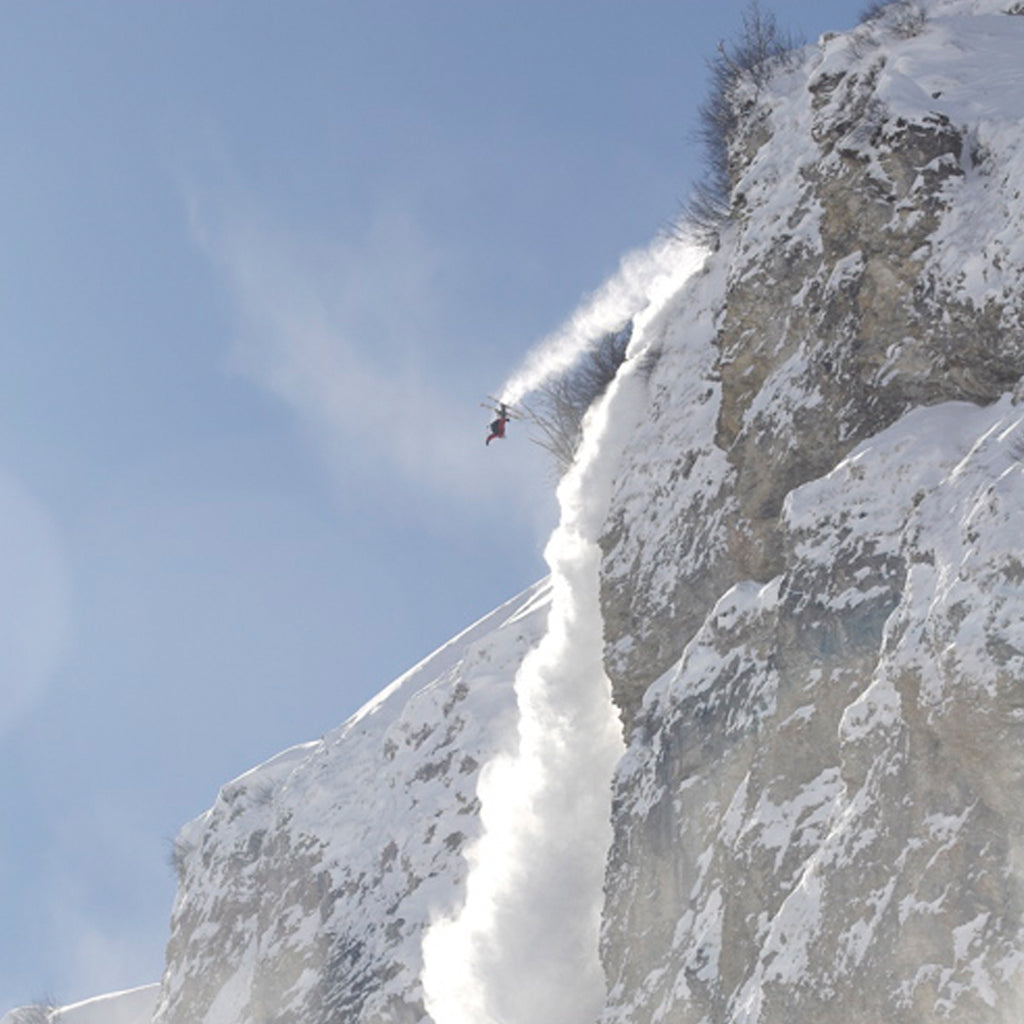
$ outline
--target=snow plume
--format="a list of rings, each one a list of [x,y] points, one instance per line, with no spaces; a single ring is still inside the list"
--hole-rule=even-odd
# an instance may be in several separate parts
[[[640,414],[645,386],[641,357],[649,335],[647,320],[671,293],[648,300],[649,314],[637,316],[630,354],[610,388],[587,415],[578,456],[559,487],[561,519],[544,552],[552,575],[552,600],[547,635],[524,661],[515,682],[519,713],[517,750],[494,759],[480,774],[482,836],[469,852],[465,903],[454,919],[437,919],[424,936],[424,1000],[435,1024],[592,1024],[604,1003],[605,981],[598,954],[605,862],[611,839],[611,779],[623,749],[621,725],[603,664],[604,635],[600,601],[600,536],[623,447]],[[646,263],[647,283],[660,291],[670,279],[676,288],[697,269],[702,253],[677,249],[673,269],[662,256]],[[543,376],[524,372],[519,378],[525,387]]]
[[[528,356],[524,364],[501,388],[500,398],[514,405],[527,395],[568,371],[582,354],[609,333],[618,331],[648,308],[655,307],[693,273],[706,254],[692,241],[676,237],[661,237],[645,249],[632,252],[622,259],[619,271],[582,304],[566,324],[543,340]]]
[[[478,791],[484,834],[469,855],[466,903],[458,919],[437,921],[424,936],[424,981],[426,1007],[438,1024],[591,1024],[603,1001],[604,985],[597,952],[605,855],[610,843],[610,778],[622,750],[621,730],[603,667],[603,630],[598,598],[599,550],[596,537],[607,501],[594,496],[595,485],[609,490],[609,465],[594,449],[583,455],[560,487],[562,518],[545,551],[554,579],[548,634],[525,661],[515,681],[520,716],[517,752],[494,759],[483,771]],[[608,408],[605,402],[589,428],[599,435]]]

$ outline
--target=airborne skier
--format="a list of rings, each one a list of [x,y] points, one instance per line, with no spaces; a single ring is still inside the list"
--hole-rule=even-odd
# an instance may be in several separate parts
[[[491,408],[496,415],[495,419],[490,422],[488,435],[484,443],[488,446],[493,439],[504,439],[508,421],[516,416],[504,401],[493,400],[497,403],[493,406],[484,406],[487,408]]]

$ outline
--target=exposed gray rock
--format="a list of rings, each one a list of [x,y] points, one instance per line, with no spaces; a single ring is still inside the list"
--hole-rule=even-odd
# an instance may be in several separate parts
[[[606,533],[603,582],[609,675],[633,731],[618,781],[603,942],[611,995],[603,1024],[821,1024],[827,1022],[1009,1024],[1022,1018],[1024,971],[1021,835],[1024,830],[1024,578],[1013,522],[1024,502],[1019,410],[1012,395],[1024,368],[1024,250],[1012,240],[1020,215],[1021,135],[964,100],[973,84],[1024,58],[1024,34],[1012,20],[985,16],[887,34],[883,20],[812,50],[804,78],[760,99],[771,131],[737,170],[735,222],[701,278],[676,298],[651,381],[650,415],[633,440]],[[959,53],[940,64],[916,37],[956,30]],[[991,41],[1001,32],[1008,40],[994,59]]]
[[[1014,431],[1022,414],[1007,402],[988,412],[957,405],[905,420],[821,481],[794,492],[787,506],[783,574],[766,584],[738,584],[720,599],[674,669],[651,692],[619,783],[604,951],[613,986],[608,1020],[655,1021],[668,1011],[677,1022],[843,1020],[1007,1022],[1015,1020],[1024,954],[1019,846],[1022,827],[1024,595],[1010,522],[1024,495],[1024,475],[1005,439],[970,450],[986,433]],[[926,457],[934,433],[959,434],[961,460],[937,466]],[[938,487],[929,476],[946,473]]]
[[[678,435],[678,451],[655,453],[675,463],[655,498],[673,519],[671,548],[644,557],[616,549],[629,532],[632,512],[623,501],[613,512],[606,538],[605,612],[613,648],[609,663],[620,704],[629,718],[648,683],[676,659],[725,581],[768,580],[780,570],[779,513],[785,496],[797,485],[826,473],[851,448],[915,407],[949,400],[994,401],[1024,373],[1024,302],[1020,261],[1000,254],[1006,279],[1000,294],[968,295],[935,253],[948,243],[943,229],[972,216],[972,203],[988,218],[1019,186],[991,179],[1006,154],[980,152],[977,125],[955,124],[939,102],[914,109],[893,100],[894,87],[885,67],[897,59],[892,47],[875,42],[862,57],[849,37],[835,37],[810,57],[800,86],[763,99],[746,117],[773,128],[736,171],[735,219],[710,272],[724,277],[713,329],[714,365],[701,365],[703,399],[718,402],[716,434],[695,436],[688,419],[689,395],[658,396],[659,388],[673,388],[674,370],[654,370],[650,436]],[[735,472],[715,498],[706,490],[676,486],[711,444],[725,453]],[[680,567],[673,594],[652,596],[651,572],[663,574],[666,559],[676,565],[680,533],[715,564]],[[713,539],[693,522],[717,516],[730,503],[728,535]],[[635,445],[635,459],[646,461],[650,437]],[[686,302],[708,304],[694,289]],[[635,661],[621,647],[626,635]]]

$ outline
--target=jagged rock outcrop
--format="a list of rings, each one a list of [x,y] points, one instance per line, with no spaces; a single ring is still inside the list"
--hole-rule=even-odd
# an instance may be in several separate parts
[[[737,138],[734,221],[705,271],[664,313],[649,412],[624,460],[650,484],[645,492],[624,474],[605,537],[604,602],[610,673],[631,727],[631,744],[616,783],[615,839],[608,874],[603,951],[611,990],[604,1022],[696,1024],[802,1022],[1013,1022],[1024,1010],[1024,900],[1020,862],[1024,815],[1024,575],[1013,524],[1024,504],[1024,410],[1015,389],[1024,369],[1021,102],[992,98],[988,82],[1016,80],[1024,61],[1024,21],[982,4],[939,4],[908,33],[879,18],[850,35],[826,39],[759,96]]]
[[[1024,476],[1016,458],[1024,412],[1007,399],[987,410],[958,404],[915,413],[856,451],[827,477],[793,491],[785,505],[785,571],[765,585],[739,582],[718,600],[678,663],[648,695],[640,727],[620,777],[605,936],[606,959],[614,985],[610,1020],[651,1021],[667,1010],[676,1021],[862,1020],[1016,1021],[1024,948],[1019,858],[1024,665],[1024,597],[1012,521],[1024,498]]]
[[[613,641],[629,636],[638,664],[615,647],[609,661],[621,706],[630,713],[650,681],[678,657],[707,606],[729,581],[771,578],[780,569],[779,515],[784,497],[795,487],[828,471],[854,445],[889,425],[910,408],[948,400],[994,401],[1024,373],[1020,231],[1019,138],[1001,133],[1015,110],[979,112],[978,83],[991,40],[1005,23],[1019,38],[1020,24],[1007,15],[952,17],[931,30],[945,43],[966,24],[976,22],[972,51],[938,44],[933,35],[902,39],[881,21],[827,40],[747,110],[734,145],[734,221],[715,260],[712,295],[694,289],[674,316],[673,330],[680,331],[691,304],[705,309],[701,343],[714,349],[714,363],[694,364],[686,394],[677,393],[674,368],[668,372],[669,399],[653,403],[646,450],[664,454],[649,438],[672,436],[677,442],[670,478],[693,474],[699,453],[726,453],[733,474],[718,473],[718,498],[701,482],[695,487],[663,484],[674,524],[671,550],[645,559],[617,546],[617,536],[629,533],[636,509],[621,502],[608,529],[605,586],[606,619]],[[696,401],[715,402],[715,435],[695,431],[678,411]],[[652,584],[666,562],[679,565],[674,593]],[[701,557],[726,548],[697,569],[686,562],[691,550]],[[1012,46],[998,55],[1010,68],[1021,57]],[[728,516],[727,534],[714,511],[720,506]]]

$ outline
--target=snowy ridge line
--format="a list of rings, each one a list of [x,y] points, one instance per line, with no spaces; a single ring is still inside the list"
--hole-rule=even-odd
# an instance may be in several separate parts
[[[527,588],[466,628],[400,676],[367,702],[334,732],[338,733],[353,728],[369,716],[379,714],[392,694],[406,687],[423,677],[441,675],[459,660],[466,646],[491,633],[503,622],[511,623],[528,616],[538,607],[547,601],[551,584],[549,579],[545,578]]]
[[[420,940],[434,909],[456,907],[465,872],[461,848],[478,834],[476,786],[479,766],[508,745],[514,729],[512,680],[519,663],[545,632],[551,583],[544,579],[458,635],[388,688],[386,695],[308,748],[298,748],[254,771],[223,788],[213,806],[180,834],[179,894],[172,919],[170,953],[155,1021],[161,1024],[246,1024],[272,1003],[283,1020],[358,1020],[419,1018]]]
[[[159,982],[85,999],[54,1010],[49,1018],[54,1024],[150,1024],[159,994],[160,987]],[[39,1021],[39,1016],[26,1017],[26,1012],[34,1013],[33,1008],[16,1008],[0,1017],[0,1024],[18,1024],[22,1021]]]
[[[468,645],[494,631],[503,622],[512,623],[529,615],[548,600],[550,582],[545,577],[474,622],[399,676],[370,699],[344,722],[326,734],[323,738],[294,745],[245,771],[221,787],[219,799],[240,789],[258,784],[262,787],[276,787],[286,782],[289,776],[321,751],[324,744],[338,741],[347,733],[365,724],[372,717],[383,715],[392,718],[401,713],[402,707],[393,699],[403,688],[412,692],[422,684],[423,679],[441,676],[458,663]],[[213,809],[208,809],[182,828],[181,837],[186,838],[201,827]],[[386,724],[382,719],[378,724],[382,728]]]

